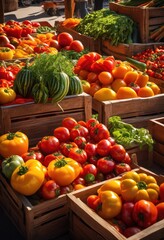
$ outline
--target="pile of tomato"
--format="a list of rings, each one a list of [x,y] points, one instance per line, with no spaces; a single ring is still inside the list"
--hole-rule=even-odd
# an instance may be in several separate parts
[[[63,119],[60,127],[55,128],[53,134],[50,136],[44,136],[38,143],[36,147],[27,149],[27,137],[25,138],[18,132],[14,134],[9,133],[0,137],[0,153],[5,159],[9,157],[11,162],[14,154],[19,155],[26,164],[30,160],[37,161],[37,164],[41,164],[41,169],[44,169],[45,173],[45,177],[44,182],[41,188],[42,196],[44,199],[48,199],[56,197],[56,186],[58,190],[58,195],[78,189],[82,188],[100,181],[114,177],[124,172],[131,170],[132,161],[129,155],[123,146],[115,142],[106,126],[93,117],[87,121],[76,121],[73,117],[68,117]],[[25,140],[26,138],[23,148],[19,144]],[[29,193],[25,193],[23,189],[23,195],[29,195]],[[11,141],[6,142],[6,136]],[[11,170],[8,169],[11,178]],[[17,147],[15,151],[16,142],[17,140]],[[17,192],[21,189],[16,188]],[[4,164],[4,168],[6,168],[6,164]],[[2,172],[5,172],[2,168]],[[26,175],[28,172],[24,172]]]
[[[136,54],[133,58],[144,63],[146,63],[147,67],[147,74],[151,77],[157,78],[163,80],[164,80],[164,46],[161,46],[154,49],[148,49],[140,53]]]

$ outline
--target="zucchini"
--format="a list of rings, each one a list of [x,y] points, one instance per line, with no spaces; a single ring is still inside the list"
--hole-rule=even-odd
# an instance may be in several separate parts
[[[143,72],[145,72],[145,71],[147,67],[148,66],[144,63],[136,60],[132,58],[126,57],[126,61],[130,63],[131,65],[135,67],[139,70]]]

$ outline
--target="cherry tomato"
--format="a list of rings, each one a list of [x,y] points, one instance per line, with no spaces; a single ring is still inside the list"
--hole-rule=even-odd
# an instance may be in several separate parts
[[[60,186],[60,195],[69,193],[73,191],[73,187],[70,183],[70,185],[64,186]]]
[[[65,127],[62,126],[60,127],[55,128],[53,132],[55,137],[59,140],[60,144],[62,142],[66,142],[70,140],[70,134],[69,130]]]
[[[109,154],[110,154],[115,161],[122,162],[124,160],[126,152],[125,148],[123,146],[119,144],[114,144],[116,145],[111,146]]]
[[[68,128],[70,130],[77,125],[77,121],[73,118],[71,117],[67,117],[63,119],[62,122],[62,126]]]
[[[107,174],[111,172],[115,169],[115,162],[110,158],[112,157],[103,157],[99,159],[98,158],[97,165],[97,169],[104,174]]]
[[[100,202],[100,197],[97,195],[89,195],[87,198],[87,206],[88,206],[92,209],[96,211],[97,208],[101,201]]]
[[[78,184],[85,185],[85,181],[83,177],[77,177],[72,183],[73,187],[74,186]]]
[[[59,196],[60,194],[60,189],[59,184],[58,186],[54,180],[49,180],[44,183],[43,184],[41,188],[41,196],[46,200],[55,198]]]
[[[107,156],[108,155],[110,151],[111,143],[110,144],[109,140],[105,139],[103,139],[99,141],[97,145],[97,150],[96,148],[97,153],[101,156]]]
[[[93,164],[86,164],[83,168],[82,172],[82,176],[84,177],[89,173],[90,173],[94,175],[96,178],[97,173],[97,169],[95,165]]]
[[[85,175],[84,178],[85,181],[87,185],[89,184],[93,184],[94,180],[95,182],[95,178],[94,174],[90,173],[89,173]]]
[[[54,136],[44,136],[41,140],[38,145],[40,151],[45,155],[50,154],[54,152],[59,150],[59,148],[60,144],[58,139]]]

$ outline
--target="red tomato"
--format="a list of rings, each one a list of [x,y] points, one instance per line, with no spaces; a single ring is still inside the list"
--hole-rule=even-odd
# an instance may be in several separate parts
[[[49,154],[46,156],[45,157],[43,163],[44,166],[47,167],[48,167],[49,163],[53,160],[58,158],[62,158],[65,156],[60,152],[54,152],[56,153]]]
[[[164,183],[161,183],[160,186],[159,190],[160,192],[159,191],[160,200],[163,201],[164,201]]]
[[[22,159],[23,157],[24,162],[25,162],[30,159],[36,159],[36,156],[34,151],[29,151],[31,152],[27,152],[21,155]]]
[[[98,120],[94,118],[90,118],[86,123],[86,125],[89,130],[89,131],[94,127],[96,127],[94,126],[100,122]]]
[[[164,202],[160,202],[162,203],[158,203],[156,206],[158,211],[158,219],[159,221],[163,219],[164,219]]]
[[[88,158],[93,157],[91,156],[96,156],[97,152],[96,148],[97,150],[97,145],[93,143],[87,142],[89,143],[86,143],[84,150],[86,151]]]
[[[53,134],[54,132],[54,136],[58,139],[60,143],[62,142],[66,142],[70,140],[70,134],[69,130],[65,127],[61,127],[63,126],[55,128]]]
[[[99,159],[98,158],[97,165],[98,170],[104,174],[107,174],[111,172],[115,169],[115,162],[110,158],[112,157],[103,157]]]
[[[77,121],[73,118],[71,117],[67,117],[63,119],[62,122],[62,126],[68,128],[70,130],[77,125]]]
[[[38,28],[36,27],[40,27],[42,25],[38,22],[32,22],[32,26]]]
[[[32,25],[32,22],[29,20],[25,20],[21,23],[24,25]]]
[[[78,163],[83,164],[87,161],[87,154],[84,149],[76,148],[71,148],[69,152],[68,158],[69,157],[77,161]]]
[[[58,42],[61,47],[69,46],[73,40],[73,39],[72,35],[66,32],[62,32],[58,34],[57,38]]]
[[[110,150],[111,144],[107,139],[103,139],[99,141],[97,145],[97,150],[96,148],[97,153],[101,156],[107,156],[108,155]]]
[[[111,143],[112,147],[115,143],[116,145],[115,139],[110,136],[108,139],[108,141]]]
[[[90,173],[94,175],[96,178],[97,173],[97,169],[95,165],[93,164],[86,164],[83,168],[82,172],[82,176],[85,177],[85,175],[89,174]]]
[[[72,183],[73,187],[74,186],[78,184],[85,185],[85,181],[84,178],[81,177],[77,177]]]
[[[52,39],[52,40],[49,41],[49,46],[52,47],[57,48],[55,49],[60,50],[60,46],[57,40]]]
[[[35,151],[36,159],[42,163],[43,163],[44,159],[44,155],[39,151]]]
[[[97,166],[97,162],[99,158],[99,156],[95,156],[97,155],[88,157],[88,162],[95,165],[96,166]],[[87,155],[88,155],[88,154],[87,153]]]
[[[119,163],[115,165],[115,169],[114,169],[117,175],[121,175],[120,174],[131,170],[131,168],[129,164],[125,163]]]
[[[92,209],[96,211],[97,208],[101,201],[100,202],[100,197],[97,195],[89,195],[87,198],[87,206],[88,206]]]
[[[123,234],[126,238],[130,238],[129,237],[134,235],[135,234],[136,234],[142,230],[138,227],[129,227],[125,229],[123,233]]]
[[[79,124],[78,124],[73,128],[71,129],[70,134],[71,139],[73,142],[75,138],[79,136],[85,137],[86,138],[88,136],[89,132],[87,128]]]
[[[78,148],[77,144],[74,142],[69,142],[67,143],[61,143],[60,146],[60,150],[64,156],[68,157],[69,153],[72,148]]]
[[[91,138],[97,143],[101,140],[104,139],[108,139],[110,135],[108,128],[103,124],[101,123],[97,123],[99,124],[96,124],[94,128],[91,129],[90,134]]]
[[[146,228],[150,226],[156,222],[157,221],[158,213],[157,207],[151,202],[146,200],[139,200],[139,201],[135,203],[133,211],[133,218],[135,222],[136,222],[139,227]]]
[[[60,189],[59,184],[58,186],[54,180],[49,180],[44,183],[43,184],[41,188],[41,191],[40,192],[42,197],[46,200],[55,198],[59,196],[60,194]]]
[[[70,50],[74,50],[76,52],[80,52],[84,50],[84,46],[81,41],[77,40],[73,40],[70,44]]]
[[[60,195],[69,193],[73,191],[73,186],[71,184],[66,186],[61,186],[60,189]]]
[[[46,136],[42,138],[38,145],[40,151],[45,155],[50,154],[54,152],[59,150],[59,148],[60,144],[58,139],[54,136]]]
[[[84,149],[87,142],[86,138],[81,136],[79,136],[75,138],[74,141],[78,146],[79,148]]]
[[[132,160],[128,152],[125,153],[125,159],[124,157],[123,163],[126,163],[130,165],[132,162]]]
[[[120,144],[116,144],[112,146],[111,146],[109,154],[111,155],[114,160],[119,162],[123,162],[123,161],[125,157],[126,152],[125,148],[121,145]]]
[[[131,226],[135,225],[135,223],[132,216],[134,205],[134,203],[132,202],[126,202],[124,203],[123,203],[121,211],[121,218],[126,225],[130,227]]]
[[[82,121],[78,121],[78,125],[79,124],[87,128],[87,126],[86,122],[81,120]]]

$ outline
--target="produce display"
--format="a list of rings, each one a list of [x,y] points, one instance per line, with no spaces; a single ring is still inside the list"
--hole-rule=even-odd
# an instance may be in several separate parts
[[[135,6],[150,7],[160,7],[164,6],[164,4],[162,0],[148,0],[150,1],[146,0],[121,0],[117,2],[120,4],[126,6]]]
[[[121,178],[108,180],[97,189],[97,193],[88,195],[86,200],[86,204],[101,217],[113,226],[119,233],[123,234],[127,238],[134,235],[151,226],[155,223],[164,219],[164,206],[163,197],[164,183],[157,183],[156,178],[148,173],[134,171],[130,171],[122,174]]]
[[[64,193],[67,193],[96,183],[113,177],[132,169],[132,161],[129,154],[123,146],[119,144],[111,137],[110,132],[107,127],[96,119],[92,118],[87,121],[77,121],[71,117],[67,117],[62,120],[61,126],[54,128],[52,135],[42,137],[36,146],[37,147],[29,148],[29,141],[27,136],[21,132],[9,133],[0,136],[0,154],[2,157],[2,165],[1,163],[2,172],[16,191],[26,196],[31,196],[35,194],[39,195],[41,200],[54,198]]]
[[[127,61],[116,60],[113,56],[104,57],[96,52],[93,52],[82,55],[78,60],[74,68],[74,72],[82,79],[82,83],[84,87],[84,91],[89,94],[95,99],[102,101],[114,100],[131,98],[144,97],[144,98],[160,94],[160,89],[157,84],[149,81],[149,76],[146,72],[146,64],[135,60],[131,58],[127,58]]]

